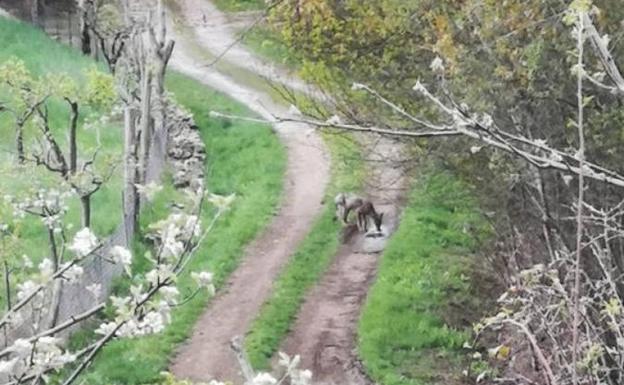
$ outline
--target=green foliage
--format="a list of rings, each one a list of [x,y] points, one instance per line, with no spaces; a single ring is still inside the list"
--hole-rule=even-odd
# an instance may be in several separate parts
[[[272,296],[264,303],[245,340],[246,351],[253,366],[258,369],[266,369],[272,356],[276,353],[296,316],[306,293],[311,286],[318,281],[335,256],[339,244],[338,236],[341,226],[339,222],[334,220],[335,210],[333,204],[328,204],[288,264],[274,283]],[[340,191],[359,191],[362,187],[365,171],[360,157],[359,146],[348,136],[328,134],[324,137],[332,156],[332,180],[325,201],[333,203],[333,196]]]
[[[432,174],[421,179],[414,188],[407,208],[403,214],[400,227],[392,238],[383,254],[377,280],[370,292],[360,320],[358,349],[366,369],[374,381],[387,385],[416,385],[453,383],[461,377],[462,345],[470,336],[470,318],[476,318],[480,310],[480,301],[475,294],[470,279],[473,262],[471,255],[479,245],[479,238],[487,236],[488,231],[466,186],[449,174]]]
[[[176,100],[193,113],[207,147],[207,177],[206,184],[211,192],[223,194],[236,193],[237,197],[231,210],[222,217],[203,243],[189,267],[189,271],[209,270],[214,273],[217,286],[222,285],[229,274],[236,268],[245,247],[270,219],[279,201],[285,162],[285,153],[278,140],[267,126],[255,124],[217,120],[209,116],[209,110],[218,104],[220,110],[231,114],[244,115],[249,114],[244,108],[216,92],[207,89],[188,78],[172,73],[168,78],[167,88],[175,94]],[[176,346],[188,338],[194,324],[204,310],[209,299],[206,294],[201,294],[174,312],[172,322],[163,333],[149,337],[115,341],[104,349],[84,378],[88,384],[140,384],[160,381],[160,372],[166,370],[169,359]],[[146,220],[160,218],[176,192],[166,189],[157,195],[156,199],[148,211]],[[190,292],[195,286],[187,274],[178,280],[181,293]],[[134,262],[133,271],[145,271],[145,261],[140,257]],[[202,214],[203,223],[209,221],[213,214],[210,209]],[[135,254],[140,256],[146,251],[143,245],[135,245]]]

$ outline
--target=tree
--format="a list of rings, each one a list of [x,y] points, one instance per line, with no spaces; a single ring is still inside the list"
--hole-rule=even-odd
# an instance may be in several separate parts
[[[114,164],[106,166],[104,171],[100,173],[96,169],[97,158],[100,150],[99,144],[82,164],[79,163],[78,129],[81,122],[80,109],[107,109],[112,107],[115,97],[112,78],[94,69],[86,73],[87,83],[85,87],[79,88],[75,80],[65,75],[54,76],[50,75],[39,78],[32,76],[23,63],[13,58],[0,68],[0,79],[14,95],[18,95],[15,109],[17,138],[16,143],[18,158],[23,163],[26,159],[23,137],[24,125],[32,117],[32,124],[40,133],[37,149],[33,149],[31,159],[35,164],[43,166],[48,170],[59,175],[64,182],[68,183],[79,198],[82,206],[82,225],[89,228],[91,220],[90,199],[113,174]],[[69,121],[66,132],[68,140],[67,150],[63,150],[61,142],[57,136],[58,129],[51,126],[50,105],[59,102],[64,103],[69,113]]]
[[[610,36],[617,35],[622,12],[615,1],[600,1],[600,11],[589,1],[533,1],[401,2],[389,0],[372,3],[320,0],[303,4],[293,1],[282,2],[273,15],[290,45],[303,57],[305,74],[319,80],[334,96],[336,103],[328,114],[321,108],[310,118],[288,118],[322,127],[390,136],[423,147],[482,191],[491,194],[482,201],[496,212],[494,227],[503,246],[497,252],[509,290],[500,298],[500,312],[476,326],[478,342],[489,332],[506,342],[491,349],[493,370],[477,373],[480,381],[490,375],[494,380],[517,384],[618,384],[622,382],[622,313],[624,252],[621,225],[624,180],[621,155],[622,94],[624,82],[618,64],[624,60],[623,46],[610,43]],[[520,364],[533,361],[531,370]],[[416,84],[410,89],[401,84]]]
[[[12,96],[10,100],[1,105],[0,112],[5,111],[13,115],[15,124],[15,149],[17,156],[18,163],[25,163],[24,137],[24,128],[36,112],[37,108],[44,104],[49,97],[45,89],[42,89],[39,84],[35,83],[31,77],[23,62],[13,59],[9,59],[0,66],[0,83],[12,90],[8,94]]]

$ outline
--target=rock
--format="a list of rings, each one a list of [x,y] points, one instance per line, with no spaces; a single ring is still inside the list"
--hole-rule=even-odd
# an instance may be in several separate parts
[[[173,170],[173,183],[176,188],[188,188],[197,189],[203,183],[206,155],[206,149],[200,135],[199,130],[192,117],[177,107],[169,105],[167,113],[169,118],[167,130],[168,134],[167,159]]]

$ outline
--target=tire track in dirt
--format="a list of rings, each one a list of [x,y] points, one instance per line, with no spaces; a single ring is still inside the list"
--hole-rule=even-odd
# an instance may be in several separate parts
[[[288,162],[281,208],[269,225],[247,248],[241,264],[231,276],[225,286],[211,302],[196,324],[191,339],[179,349],[170,367],[171,371],[178,377],[199,381],[206,381],[214,378],[243,383],[237,362],[229,347],[229,343],[232,338],[246,333],[262,304],[271,293],[273,281],[310,229],[315,219],[322,209],[322,201],[329,174],[329,161],[320,138],[313,129],[300,124],[282,123],[274,127],[288,149]],[[266,92],[247,86],[242,81],[225,76],[212,67],[205,66],[205,53],[220,54],[219,46],[232,40],[234,35],[222,24],[197,23],[198,12],[205,7],[213,7],[210,3],[199,0],[177,1],[176,17],[184,29],[177,28],[176,47],[171,63],[173,68],[194,78],[199,81],[232,97],[267,119],[272,119],[272,115],[289,116],[288,109],[274,102]],[[217,17],[219,13],[211,13],[210,17]]]
[[[400,150],[396,143],[383,139],[373,143],[364,144],[364,149],[370,164],[366,190],[367,195],[375,204],[376,209],[384,213],[383,238],[369,238],[357,233],[349,242],[341,246],[336,257],[327,272],[315,288],[307,295],[291,331],[283,343],[280,350],[290,355],[300,354],[301,359],[301,367],[311,369],[314,383],[348,385],[363,385],[372,383],[365,373],[357,354],[357,329],[359,317],[369,289],[375,279],[380,255],[388,239],[398,227],[400,210],[404,193],[404,179],[402,170],[395,167],[401,157]]]

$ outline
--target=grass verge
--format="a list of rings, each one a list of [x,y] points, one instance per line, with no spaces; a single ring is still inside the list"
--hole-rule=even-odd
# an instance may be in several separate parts
[[[266,6],[266,2],[263,0],[215,0],[214,3],[220,10],[228,12],[250,11],[263,10]]]
[[[358,344],[359,353],[366,369],[374,381],[386,385],[456,384],[460,382],[463,356],[461,345],[469,338],[468,329],[480,310],[480,301],[471,279],[475,258],[471,256],[479,246],[479,239],[487,237],[487,227],[467,187],[448,173],[436,173],[421,178],[412,191],[408,207],[403,214],[401,225],[389,243],[383,255],[377,280],[370,292],[359,323]]]
[[[270,358],[275,354],[296,316],[307,291],[322,275],[333,259],[339,245],[338,236],[341,226],[339,221],[334,221],[334,206],[328,203],[297,251],[275,282],[272,295],[263,305],[259,314],[254,321],[245,341],[246,350],[253,366],[258,369],[268,368]],[[326,197],[326,202],[333,202],[333,195],[339,191],[360,191],[365,174],[360,157],[359,146],[348,136],[327,134],[324,138],[332,156],[332,178]]]
[[[293,53],[280,38],[279,34],[265,22],[260,24],[252,29],[244,36],[243,43],[249,47],[254,52],[264,59],[282,64],[288,69],[293,70],[297,70],[300,64]]]
[[[266,125],[216,120],[209,117],[209,110],[218,105],[220,109],[236,115],[249,114],[244,108],[216,92],[212,91],[181,75],[173,74],[168,78],[168,89],[174,93],[178,102],[193,113],[207,147],[207,185],[210,191],[223,194],[236,193],[237,199],[231,211],[221,218],[198,251],[187,271],[209,270],[214,273],[217,286],[222,285],[226,278],[237,266],[246,244],[254,238],[270,219],[279,203],[286,158],[284,150],[276,137]],[[154,383],[160,379],[159,373],[167,368],[168,362],[176,346],[188,338],[197,319],[204,310],[209,298],[206,294],[198,296],[174,312],[172,322],[163,333],[143,338],[117,340],[104,348],[83,380],[91,385],[106,384],[133,384]],[[181,293],[189,292],[193,285],[187,273],[178,280]],[[208,210],[202,214],[204,223],[209,221],[213,213]],[[164,204],[156,202],[156,206]]]

